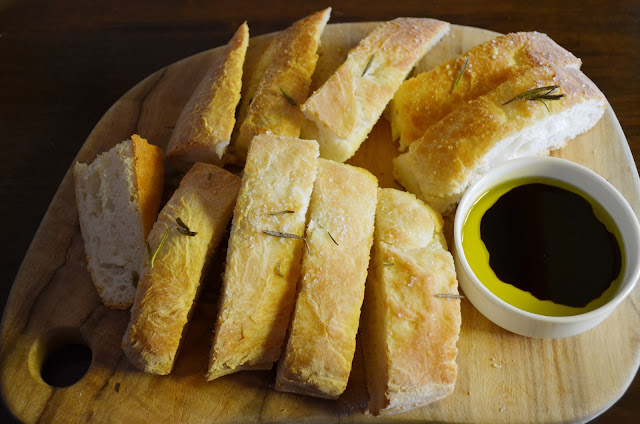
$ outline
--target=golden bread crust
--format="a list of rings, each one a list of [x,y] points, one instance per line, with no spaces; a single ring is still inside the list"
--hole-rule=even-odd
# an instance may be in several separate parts
[[[364,169],[319,159],[318,176],[315,182],[310,205],[310,219],[306,233],[308,251],[304,254],[298,294],[285,353],[279,364],[275,389],[332,399],[336,398],[345,390],[350,373],[355,350],[356,339],[373,235],[377,193],[377,179]]]
[[[220,305],[207,376],[209,380],[244,369],[269,369],[279,357],[293,306],[304,246],[302,240],[265,234],[264,230],[303,236],[308,206],[317,170],[318,145],[315,141],[260,134],[252,141],[248,154],[240,191],[234,213],[221,294]]]
[[[343,162],[353,155],[380,116],[393,95],[414,65],[449,29],[448,23],[431,19],[413,18],[400,18],[381,24],[350,51],[346,60],[326,82],[300,107],[306,118],[314,123],[316,128],[303,136],[319,140],[322,157]],[[305,123],[305,128],[313,128]]]
[[[487,93],[512,77],[529,69],[547,64],[578,69],[582,63],[579,59],[556,43],[546,35],[536,32],[519,32],[501,36],[473,48],[458,58],[440,65],[430,71],[422,73],[404,82],[395,94],[390,104],[392,132],[393,139],[399,139],[400,151],[406,150],[411,143],[422,136],[429,127],[465,102]],[[456,86],[455,83],[467,59],[468,63]]]
[[[196,162],[202,162],[222,165],[224,161],[224,154],[230,141],[235,122],[235,113],[240,97],[244,61],[249,40],[249,30],[245,21],[238,29],[227,45],[224,52],[208,71],[185,106],[177,122],[168,145],[166,154],[168,159],[181,168],[187,169]]]
[[[288,137],[299,137],[303,116],[298,106],[306,100],[311,80],[318,58],[317,51],[321,35],[329,18],[331,8],[327,8],[298,21],[277,35],[258,62],[258,74],[264,66],[266,60],[271,59],[254,94],[247,99],[249,103],[245,118],[241,121],[237,136],[234,141],[234,160],[239,163],[244,162],[251,141],[256,135],[268,133]]]
[[[131,137],[135,162],[135,171],[138,191],[138,195],[142,218],[144,239],[147,238],[153,225],[156,220],[162,197],[164,168],[162,151],[159,147],[149,144],[145,139],[134,133]]]
[[[434,297],[438,294],[458,294],[458,289],[453,260],[444,243],[441,217],[411,194],[392,189],[379,189],[375,231],[369,275],[367,280],[362,325],[362,339],[364,348],[368,387],[370,397],[369,410],[374,415],[394,413],[424,405],[449,395],[453,390],[457,375],[456,355],[461,322],[460,299]]]
[[[554,139],[550,136],[538,149],[530,139],[515,150],[501,155],[500,151],[507,151],[507,147],[500,144],[505,140],[515,143],[523,143],[514,138],[526,131],[531,132],[536,125],[588,102],[593,102],[592,108],[599,111],[588,123],[587,129],[594,125],[602,115],[606,106],[605,95],[578,69],[543,66],[529,69],[513,77],[490,92],[460,106],[442,119],[428,128],[421,138],[412,143],[408,151],[394,159],[394,174],[400,183],[439,212],[448,212],[461,195],[472,179],[476,177],[478,168],[496,165],[500,161],[525,155],[546,154],[550,151],[564,146],[567,140],[578,135],[568,123],[566,132]],[[559,84],[558,93],[567,94],[562,99],[551,101],[518,100],[503,104],[526,90]]]
[[[158,252],[152,267],[148,257],[138,286],[129,324],[123,339],[123,350],[131,362],[143,371],[156,374],[167,374],[172,370],[183,332],[191,313],[199,289],[204,268],[220,242],[230,220],[240,184],[240,177],[210,164],[196,163],[182,180],[180,186],[162,210],[149,236],[150,252]],[[191,236],[180,233],[177,218],[181,219],[195,235]],[[159,247],[165,233],[167,237],[163,247]]]

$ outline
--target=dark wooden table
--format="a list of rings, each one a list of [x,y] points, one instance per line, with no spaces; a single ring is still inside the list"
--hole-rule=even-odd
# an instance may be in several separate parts
[[[225,43],[243,20],[249,21],[252,36],[282,29],[298,18],[332,4],[321,1],[266,1],[252,0],[175,2],[167,0],[145,1],[115,0],[78,1],[48,0],[0,0],[0,121],[2,153],[0,157],[0,239],[2,244],[0,258],[0,311],[4,309],[16,273],[43,216],[60,182],[92,128],[110,106],[130,88],[149,74],[179,59]],[[640,54],[640,2],[636,0],[588,0],[520,2],[511,0],[475,1],[432,0],[424,1],[363,0],[336,2],[330,22],[385,20],[400,16],[432,17],[458,24],[485,28],[504,33],[527,30],[543,31],[583,60],[583,70],[605,93],[620,121],[637,164],[640,160]],[[636,377],[627,393],[610,409],[593,422],[636,423],[640,412],[640,378]],[[0,412],[0,422],[10,421],[10,415],[3,406]]]

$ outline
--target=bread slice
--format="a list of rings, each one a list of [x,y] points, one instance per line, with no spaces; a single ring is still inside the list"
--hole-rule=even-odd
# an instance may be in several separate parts
[[[122,347],[130,362],[145,372],[163,375],[170,373],[174,364],[184,329],[192,312],[206,265],[220,243],[230,221],[240,185],[240,177],[211,164],[196,163],[183,178],[178,188],[161,211],[149,237],[151,258],[147,257],[131,313],[131,318],[123,338]]]
[[[593,127],[602,116],[606,107],[606,99],[596,86],[580,71],[575,69],[544,66],[530,69],[512,78],[489,93],[461,106],[430,127],[420,139],[412,143],[408,151],[398,156],[393,162],[395,178],[408,190],[443,214],[451,212],[470,183],[479,178],[492,167],[510,159],[527,156],[543,155],[562,147],[571,139]],[[517,100],[504,104],[526,90],[554,85],[560,86],[555,92],[567,95],[559,100]]]
[[[373,415],[397,413],[428,404],[452,393],[457,376],[456,355],[461,323],[460,299],[435,296],[440,294],[458,295],[456,275],[452,256],[447,250],[442,230],[443,220],[438,214],[411,194],[393,189],[379,189],[374,240],[364,303],[362,325],[362,334],[368,390],[370,395],[369,410]]]
[[[229,144],[235,123],[235,114],[240,95],[244,60],[249,40],[249,30],[245,21],[238,29],[226,47],[222,55],[210,68],[186,104],[176,124],[166,151],[167,158],[181,169],[188,169],[196,162],[201,162],[222,165],[224,161],[224,155]]]
[[[254,136],[266,133],[289,137],[299,137],[303,116],[298,106],[306,100],[311,80],[318,58],[317,51],[321,35],[330,16],[331,8],[327,8],[298,21],[276,36],[259,61],[255,77],[262,76],[254,93],[244,97],[240,109],[240,125],[233,146],[235,163],[244,163],[249,146]]]
[[[334,399],[344,392],[350,375],[355,348],[373,233],[377,191],[377,179],[366,170],[319,158],[318,170],[310,205],[310,218],[306,232],[306,241],[308,249],[303,258],[299,289],[285,353],[278,366],[275,388],[278,390]]]
[[[501,36],[473,48],[456,59],[442,64],[430,71],[422,73],[405,81],[399,88],[390,104],[392,136],[394,140],[399,139],[400,150],[405,151],[411,143],[422,136],[427,128],[464,103],[487,93],[512,77],[533,67],[551,65],[580,69],[581,61],[544,34],[533,32],[520,32]],[[462,70],[468,59],[467,67]]]
[[[77,162],[74,167],[75,190],[81,231],[84,241],[89,271],[103,303],[111,308],[126,309],[133,303],[143,259],[146,255],[145,240],[156,218],[162,195],[163,181],[162,150],[137,135],[132,135],[131,139],[120,143],[107,152],[101,154],[89,165]]]
[[[260,134],[252,141],[248,154],[240,191],[234,213],[221,294],[220,307],[211,352],[207,378],[211,380],[224,375],[247,369],[270,369],[279,358],[294,302],[304,244],[302,237],[305,229],[306,215],[317,170],[318,145],[315,141]]]
[[[320,146],[321,157],[343,162],[350,158],[359,147],[375,124],[395,92],[419,59],[449,31],[449,24],[444,22],[431,19],[413,18],[399,18],[380,25],[349,52],[347,59],[325,83],[300,107],[308,121],[303,124],[302,137],[317,140]]]

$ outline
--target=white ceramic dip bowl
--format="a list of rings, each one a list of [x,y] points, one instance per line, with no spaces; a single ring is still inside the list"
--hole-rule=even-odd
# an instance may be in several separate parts
[[[568,160],[551,157],[531,157],[508,161],[490,171],[467,189],[457,208],[454,224],[454,240],[453,253],[459,283],[465,295],[480,312],[494,323],[512,332],[525,336],[539,338],[561,338],[575,335],[590,329],[604,320],[625,298],[633,289],[640,276],[640,227],[636,215],[622,195],[606,180],[591,170]],[[574,187],[588,195],[603,207],[611,217],[618,228],[622,241],[622,278],[617,292],[608,302],[597,308],[588,312],[567,316],[552,316],[533,313],[518,308],[497,296],[484,285],[472,270],[464,251],[462,241],[463,227],[471,209],[478,199],[495,187],[508,181],[530,177],[538,177],[556,180]]]

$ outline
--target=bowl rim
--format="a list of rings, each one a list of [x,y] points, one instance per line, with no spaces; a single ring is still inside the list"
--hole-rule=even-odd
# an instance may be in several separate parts
[[[634,239],[636,249],[640,248],[640,224],[637,216],[625,198],[611,183],[594,171],[582,165],[564,158],[545,156],[536,156],[513,159],[506,161],[490,170],[468,186],[458,205],[454,219],[454,246],[459,262],[470,281],[483,295],[495,305],[523,317],[552,324],[573,324],[598,318],[613,311],[629,294],[635,287],[640,277],[640,261],[633,259],[628,247],[625,250],[627,273],[628,277],[622,282],[621,287],[614,297],[603,305],[591,311],[575,315],[565,316],[553,316],[537,314],[518,308],[503,300],[488,289],[475,274],[468,262],[461,241],[461,231],[467,215],[472,206],[482,195],[495,186],[515,178],[520,178],[524,176],[534,176],[559,180],[572,185],[574,184],[555,175],[549,175],[548,170],[555,167],[562,167],[572,172],[581,173],[591,181],[607,191],[616,201],[616,208],[622,208],[621,214],[630,218],[629,223],[634,230],[631,235],[620,231],[624,243],[628,246],[628,239]],[[545,165],[541,168],[542,172],[528,172],[519,174],[515,177],[507,177],[509,171],[518,172],[519,168],[536,166]],[[578,187],[597,201],[591,189],[592,185]],[[621,228],[620,222],[611,214],[611,205],[602,205],[612,217],[617,226]],[[462,205],[463,213],[459,213]]]

